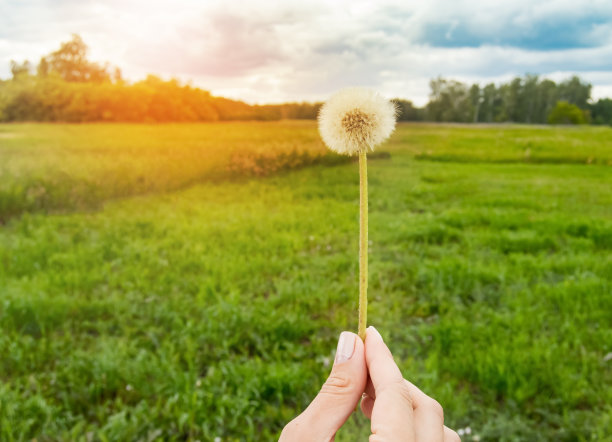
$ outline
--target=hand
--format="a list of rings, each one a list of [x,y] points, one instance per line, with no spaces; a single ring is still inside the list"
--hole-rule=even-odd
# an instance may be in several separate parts
[[[370,442],[405,441],[440,441],[447,442],[461,441],[456,432],[444,426],[443,409],[439,403],[425,394],[410,382],[404,379],[392,356],[390,351],[383,341],[382,337],[374,327],[368,327],[365,344],[365,356],[370,378],[366,386],[365,393],[361,403],[361,409],[366,416],[371,419],[371,431]]]
[[[305,411],[289,423],[283,430],[280,437],[280,442],[321,441],[330,441],[334,439],[335,434],[355,409],[365,389],[367,377],[367,370],[365,358],[364,343],[356,334],[348,332],[342,332],[339,339],[334,363],[331,373],[318,394]]]
[[[458,435],[443,425],[443,413],[440,405],[403,378],[380,334],[372,327],[368,327],[365,344],[353,333],[343,332],[340,337],[332,372],[319,393],[305,411],[289,423],[283,430],[279,441],[332,441],[336,433],[348,418],[363,395],[361,406],[363,412],[371,421],[371,431],[370,442],[394,441],[460,441]]]

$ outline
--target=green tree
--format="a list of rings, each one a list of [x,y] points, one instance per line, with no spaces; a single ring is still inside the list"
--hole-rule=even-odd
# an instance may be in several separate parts
[[[591,113],[594,124],[607,124],[612,126],[612,99],[608,98],[603,98],[594,103],[588,107]]]
[[[396,98],[391,100],[396,106],[398,113],[397,117],[398,121],[419,121],[423,119],[423,109],[415,107],[411,101],[403,99]]]
[[[501,103],[501,99],[498,91],[494,83],[490,83],[485,86],[482,90],[482,98],[481,107],[479,111],[480,117],[480,121],[490,123],[496,120],[497,115],[500,111]]]
[[[551,111],[548,117],[548,124],[585,124],[589,121],[584,111],[574,104],[563,101],[558,101],[555,107]]]
[[[538,100],[534,112],[534,117],[532,121],[534,123],[546,123],[549,114],[556,104],[558,92],[556,83],[548,78],[539,82],[537,89]]]
[[[483,94],[478,84],[473,84],[469,91],[469,96],[470,104],[473,110],[473,116],[471,120],[472,122],[476,123],[480,121],[480,113],[481,105],[483,101]]]
[[[322,103],[311,103],[304,102],[300,103],[286,103],[279,105],[270,105],[266,107],[278,107],[279,111],[279,117],[282,119],[316,119]],[[270,116],[272,113],[268,111]]]
[[[539,79],[538,75],[531,74],[527,74],[522,81],[521,99],[522,107],[518,121],[529,123],[533,123],[537,121],[537,117],[536,113],[539,106],[541,97],[539,95]]]
[[[523,90],[523,83],[521,77],[515,77],[509,84],[503,85],[501,89],[503,96],[505,119],[514,122],[519,122],[524,121],[525,112]]]
[[[558,96],[559,100],[566,101],[577,106],[582,109],[588,109],[588,101],[590,98],[592,86],[590,83],[583,82],[578,76],[574,76],[569,79],[559,84],[559,91]]]
[[[439,77],[430,81],[430,100],[426,108],[427,119],[435,121],[462,122],[470,122],[473,118],[473,106],[470,99],[469,89],[464,83],[454,80],[447,80],[441,77]]]

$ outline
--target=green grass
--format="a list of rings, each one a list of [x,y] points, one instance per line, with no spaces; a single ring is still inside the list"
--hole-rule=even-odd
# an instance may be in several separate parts
[[[310,121],[287,122],[259,123],[232,122],[215,124],[169,124],[165,125],[129,124],[0,124],[0,224],[24,213],[42,212],[46,213],[98,209],[109,200],[131,196],[177,190],[197,183],[233,179],[247,176],[264,176],[317,163],[340,164],[347,158],[331,154],[323,144]],[[612,164],[609,128],[571,128],[567,127],[491,126],[485,130],[468,126],[442,126],[433,124],[405,125],[400,126],[396,134],[386,148],[412,154],[415,158],[443,162],[555,163]]]
[[[0,440],[214,440],[269,440],[313,398],[328,372],[339,331],[357,328],[358,173],[356,163],[331,167],[317,166],[261,179],[207,180],[180,191],[160,193],[108,201],[98,211],[72,212],[76,207],[62,207],[64,214],[27,213],[9,220],[0,230],[0,422]],[[612,361],[605,358],[612,350],[612,168],[612,129],[420,126],[402,125],[387,146],[391,159],[370,162],[370,320],[385,336],[405,376],[442,403],[449,427],[469,428],[483,440],[609,440],[612,429]],[[222,131],[224,124],[206,126],[95,126],[111,141],[144,130],[168,131],[167,145],[187,145],[197,131]],[[53,157],[59,132],[82,131],[88,126],[0,126],[0,131],[46,133],[37,146]],[[366,440],[368,422],[356,414],[338,435],[337,440]],[[15,183],[37,168],[34,146],[28,157],[13,145],[11,152],[25,172],[11,174]],[[280,130],[290,145],[295,123],[245,125],[260,134]],[[532,154],[538,161],[523,161],[521,142],[549,146]],[[317,140],[314,124],[302,124],[298,132],[303,139]],[[182,179],[180,170],[160,167],[176,183]]]
[[[99,208],[104,202],[115,198],[180,189],[198,182],[226,179],[238,176],[265,176],[282,169],[290,169],[320,161],[335,163],[342,159],[328,153],[310,123],[296,121],[289,123],[274,123],[265,125],[254,123],[140,125],[119,124],[115,125],[95,124],[72,125],[54,124],[30,124],[0,125],[0,223],[25,212],[51,212]]]

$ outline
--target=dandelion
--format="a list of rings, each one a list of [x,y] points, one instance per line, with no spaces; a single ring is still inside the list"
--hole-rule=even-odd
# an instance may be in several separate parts
[[[396,109],[394,104],[384,98],[374,91],[366,88],[348,88],[338,92],[329,99],[321,109],[319,116],[319,130],[325,144],[332,150],[340,154],[355,155],[363,151],[372,150],[388,138],[394,130],[396,117]]]
[[[368,274],[367,270],[368,242],[368,219],[367,176],[367,151],[373,149],[388,138],[395,128],[396,112],[395,106],[376,92],[366,88],[347,88],[333,95],[322,107],[319,116],[319,130],[323,140],[330,149],[338,153],[348,155],[359,154],[360,186],[360,230],[359,253],[359,317],[358,334],[364,340],[367,318],[367,290]]]

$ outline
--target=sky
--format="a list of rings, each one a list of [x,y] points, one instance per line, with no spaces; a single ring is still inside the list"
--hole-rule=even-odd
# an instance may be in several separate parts
[[[430,79],[439,76],[480,84],[504,82],[518,75],[534,73],[559,81],[576,74],[593,84],[593,98],[612,97],[612,0],[488,0],[405,0],[401,1],[321,0],[298,1],[184,0],[163,1],[109,0],[0,0],[0,78],[10,78],[9,61],[28,59],[36,64],[42,56],[55,50],[74,33],[80,34],[90,49],[89,59],[120,67],[127,80],[138,80],[150,73],[166,78],[175,77],[210,91],[215,95],[241,99],[251,103],[322,100],[338,89],[348,86],[372,87],[389,97],[402,97],[422,106],[427,102]]]

